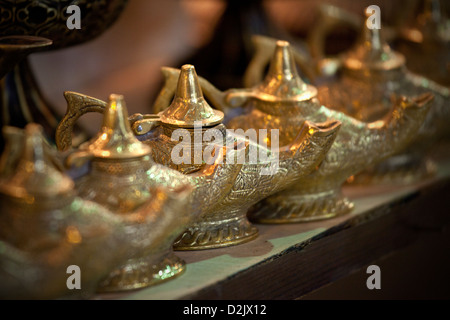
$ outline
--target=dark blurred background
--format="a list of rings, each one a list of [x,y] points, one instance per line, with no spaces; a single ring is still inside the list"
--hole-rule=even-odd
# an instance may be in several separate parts
[[[64,113],[66,107],[62,92],[68,90],[80,92],[103,99],[114,93],[125,94],[130,113],[140,112],[144,113],[151,112],[151,105],[160,89],[162,80],[160,70],[162,66],[180,67],[184,63],[194,64],[199,74],[221,89],[241,86],[241,78],[252,55],[250,37],[254,34],[261,34],[294,42],[301,47],[309,31],[317,20],[319,6],[324,3],[332,4],[362,17],[365,7],[374,4],[380,6],[383,23],[392,26],[406,24],[419,9],[422,1],[416,0],[388,1],[374,0],[370,1],[330,0],[326,1],[308,0],[227,0],[167,0],[163,1],[129,0],[129,5],[118,21],[105,33],[91,42],[61,50],[31,55],[32,65],[44,94],[60,113]],[[356,36],[355,30],[342,28],[333,31],[334,48],[326,48],[333,54],[348,48]],[[92,132],[96,132],[98,115],[82,117],[82,125]]]
[[[129,0],[129,4],[120,18],[108,31],[91,42],[61,50],[31,55],[32,66],[43,93],[62,115],[67,108],[62,93],[68,90],[82,93],[106,100],[110,93],[125,95],[130,114],[152,112],[151,106],[161,87],[162,79],[160,70],[162,66],[180,67],[186,63],[194,64],[199,74],[221,89],[243,86],[242,77],[252,56],[251,35],[260,34],[289,41],[307,53],[306,40],[311,29],[317,23],[320,5],[325,3],[339,7],[362,18],[365,7],[377,4],[381,9],[382,24],[393,29],[412,24],[426,1],[418,0],[362,0],[358,1],[342,0],[169,0],[160,1]],[[374,262],[382,268],[383,291],[370,291],[364,286],[368,275],[363,270],[309,295],[303,299],[341,299],[440,298],[449,298],[449,230],[447,229],[437,237],[431,236],[402,251]],[[333,55],[350,48],[358,35],[355,29],[343,26],[332,31],[326,53]],[[82,126],[92,133],[97,132],[101,115],[93,114],[81,118]],[[441,1],[443,12],[450,16],[450,1]]]

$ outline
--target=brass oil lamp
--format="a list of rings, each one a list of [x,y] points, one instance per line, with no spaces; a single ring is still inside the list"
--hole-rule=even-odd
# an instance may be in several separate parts
[[[340,126],[338,122],[331,121],[318,125],[307,122],[298,126],[295,135],[289,144],[274,151],[268,149],[260,143],[250,140],[250,148],[254,148],[267,154],[273,152],[272,157],[276,154],[279,161],[277,170],[268,175],[262,175],[261,170],[270,166],[269,162],[259,161],[244,164],[232,188],[225,198],[210,212],[204,214],[200,222],[190,227],[175,243],[175,249],[186,250],[201,248],[203,239],[210,239],[210,243],[202,246],[206,248],[235,244],[252,239],[257,233],[256,228],[247,221],[246,214],[251,205],[256,203],[272,194],[283,190],[302,176],[308,173],[319,163],[334,140]],[[225,145],[232,141],[246,141],[247,138],[227,130],[223,123],[223,114],[219,111],[212,109],[205,100],[193,65],[184,65],[181,70],[173,101],[171,105],[152,120],[160,124],[145,141],[154,148],[167,149],[159,154],[165,154],[174,146],[166,143],[175,128],[185,128],[195,132],[195,124],[200,122],[202,130],[217,130],[221,132]],[[221,235],[227,235],[229,238],[220,239]],[[164,162],[164,157],[154,160]],[[139,128],[139,120],[133,127]],[[169,167],[174,165],[170,162],[165,162]]]
[[[60,171],[55,164],[59,162],[50,151],[49,146],[44,140],[41,126],[36,124],[28,124],[24,130],[12,127],[3,127],[7,144],[1,159],[0,172],[0,280],[2,284],[0,291],[0,297],[7,299],[26,299],[87,298],[94,294],[100,281],[106,277],[112,269],[130,256],[131,245],[124,240],[129,238],[120,218],[98,204],[77,197],[73,180]],[[77,266],[83,274],[80,280],[81,290],[70,291],[66,285],[68,266]],[[157,214],[152,208],[146,207],[147,214]]]
[[[151,158],[151,148],[137,140],[133,134],[128,119],[128,114],[123,97],[112,94],[104,112],[103,124],[98,134],[91,140],[82,145],[67,157],[66,162],[68,167],[79,166],[90,160],[90,171],[76,180],[76,187],[79,196],[86,200],[92,201],[102,205],[119,216],[134,216],[135,211],[139,210],[148,203],[160,199],[167,199],[169,195],[157,191],[162,188],[172,192],[191,187],[191,181],[185,176],[173,170],[160,166],[155,165]],[[151,234],[160,232],[153,229],[151,223],[141,228],[139,241],[135,241],[138,254],[112,272],[109,277],[100,284],[99,292],[109,292],[141,288],[165,281],[183,273],[185,269],[185,263],[173,253],[172,245],[173,241],[183,230],[191,219],[195,218],[195,211],[187,210],[167,210],[164,214],[171,218],[168,225],[163,229],[157,246],[151,243]],[[160,224],[155,220],[153,226],[156,227]],[[155,192],[160,198],[154,199]],[[72,132],[68,132],[69,140]],[[72,97],[69,93],[68,100]],[[211,169],[211,174],[216,173]]]
[[[383,119],[370,123],[364,123],[341,112],[332,110],[321,104],[317,98],[318,90],[313,86],[307,84],[299,77],[295,67],[289,43],[279,40],[272,59],[269,71],[265,79],[260,85],[250,89],[232,89],[225,92],[220,92],[204,79],[200,81],[211,96],[210,101],[217,101],[217,106],[229,111],[234,107],[244,106],[244,113],[233,118],[226,124],[230,128],[241,128],[245,130],[249,128],[280,130],[280,145],[289,143],[296,135],[298,128],[305,120],[320,122],[332,119],[342,122],[342,127],[333,145],[323,160],[311,174],[305,176],[288,189],[264,199],[249,211],[251,220],[264,223],[278,223],[301,222],[330,218],[350,212],[354,205],[342,195],[341,188],[346,179],[394,154],[407,146],[423,123],[432,99],[432,94],[427,94],[415,99],[396,97],[391,110]],[[172,70],[166,70],[167,74],[176,72]]]
[[[407,184],[425,179],[432,176],[436,170],[436,166],[428,154],[431,146],[441,139],[449,136],[450,132],[447,124],[450,117],[450,90],[424,77],[412,73],[406,68],[405,59],[403,55],[391,49],[382,36],[382,30],[364,28],[361,39],[354,49],[342,56],[339,72],[329,81],[319,87],[318,97],[321,102],[364,122],[369,122],[379,120],[391,111],[391,96],[405,96],[411,99],[422,94],[432,93],[434,97],[431,108],[423,124],[409,145],[376,166],[371,167],[354,178],[352,183],[373,184],[394,183]]]
[[[257,228],[248,221],[246,214],[251,205],[278,191],[283,190],[302,176],[312,171],[320,162],[333,142],[341,124],[335,120],[316,125],[307,121],[297,127],[296,135],[289,145],[273,151],[238,134],[232,133],[223,125],[223,113],[211,108],[204,99],[194,67],[186,64],[182,69],[175,90],[176,94],[171,105],[157,115],[133,115],[130,119],[134,133],[153,150],[152,156],[155,161],[177,170],[188,176],[198,172],[204,164],[196,159],[203,159],[207,153],[208,144],[196,143],[196,136],[200,135],[200,142],[204,142],[204,134],[212,134],[219,138],[213,142],[230,150],[245,145],[245,160],[249,160],[250,149],[256,150],[258,154],[263,154],[268,157],[263,161],[236,161],[241,157],[228,151],[223,155],[224,167],[239,167],[239,171],[229,182],[227,188],[204,190],[205,194],[213,193],[214,206],[203,207],[198,220],[192,222],[175,241],[174,246],[175,250],[194,250],[216,248],[240,244],[254,239],[258,234]],[[173,159],[174,150],[178,148],[189,155],[177,164]],[[184,135],[182,140],[173,138],[174,133],[180,133],[180,129]],[[102,103],[97,103],[95,108],[102,109]],[[260,174],[265,170],[271,174]],[[72,114],[81,114],[74,110]],[[274,160],[277,165],[273,168]]]

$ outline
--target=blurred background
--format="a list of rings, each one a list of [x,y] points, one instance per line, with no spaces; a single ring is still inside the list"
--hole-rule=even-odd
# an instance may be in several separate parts
[[[362,19],[366,6],[377,5],[381,10],[382,28],[400,29],[405,26],[413,25],[425,6],[431,3],[442,5],[441,12],[450,18],[450,0],[362,0],[356,1],[342,0],[128,0],[128,4],[118,20],[102,35],[89,42],[63,49],[32,54],[30,58],[31,65],[42,93],[60,116],[64,115],[67,106],[63,96],[63,91],[74,91],[105,100],[112,93],[125,95],[129,113],[151,113],[153,104],[163,83],[160,67],[167,66],[178,68],[187,63],[195,65],[198,74],[222,90],[241,87],[244,73],[253,54],[252,35],[263,35],[288,41],[306,56],[310,54],[307,43],[311,30],[318,24],[321,5],[326,4],[338,7]],[[377,298],[383,299],[395,297],[412,298],[428,298],[448,296],[448,285],[442,293],[442,284],[448,283],[448,254],[450,233],[446,230],[445,241],[431,237],[414,249],[406,251],[398,257],[384,257],[375,263],[388,270],[383,276],[389,286],[381,293],[369,292],[364,285],[367,274],[362,271],[304,298]],[[358,36],[358,30],[347,25],[332,30],[327,39],[326,54],[335,55],[350,49]],[[97,133],[102,116],[94,112],[82,117],[79,123],[90,134]],[[415,279],[418,269],[420,274],[432,276]],[[450,31],[445,36],[447,48],[450,41]],[[404,271],[404,265],[416,267]],[[449,70],[450,62],[449,58],[445,63]],[[419,61],[425,60],[419,53]]]
[[[416,0],[386,1],[374,0],[369,1],[331,0],[326,1],[308,0],[173,0],[156,1],[140,0],[129,0],[129,4],[117,22],[101,36],[87,43],[65,49],[31,55],[32,66],[43,93],[60,114],[64,114],[66,107],[62,92],[67,90],[79,92],[106,100],[111,92],[125,95],[130,113],[148,113],[162,83],[160,68],[164,66],[179,67],[187,62],[195,65],[198,74],[206,78],[221,89],[241,86],[240,80],[251,57],[252,51],[250,40],[251,34],[261,34],[294,42],[301,47],[310,29],[317,19],[319,6],[324,3],[335,5],[362,17],[365,7],[375,4],[380,7],[383,22],[390,25],[406,24],[413,15],[422,1]],[[337,46],[333,51],[346,50],[357,35],[351,30],[335,30],[334,39]],[[100,115],[89,115],[82,118],[82,125],[90,132],[96,132]]]

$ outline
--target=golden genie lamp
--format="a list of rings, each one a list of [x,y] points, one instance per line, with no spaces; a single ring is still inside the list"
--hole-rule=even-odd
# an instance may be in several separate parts
[[[323,158],[336,137],[340,124],[334,120],[316,125],[308,121],[297,127],[296,134],[290,143],[282,147],[269,150],[263,143],[258,143],[226,128],[222,123],[224,116],[222,112],[212,109],[204,99],[195,69],[192,65],[184,65],[181,70],[173,101],[168,108],[156,115],[151,120],[156,128],[145,138],[145,142],[155,148],[163,149],[159,154],[163,155],[171,153],[176,147],[182,145],[185,141],[168,143],[175,130],[183,129],[193,136],[200,131],[205,139],[206,134],[212,131],[217,133],[219,143],[227,145],[239,142],[249,143],[249,151],[241,169],[231,189],[223,199],[209,212],[205,212],[199,221],[188,228],[176,241],[174,247],[179,250],[187,250],[220,247],[246,242],[257,236],[257,228],[249,223],[246,215],[248,210],[252,205],[276,192],[282,191],[297,180],[312,171]],[[205,153],[205,148],[196,145],[195,139],[187,139],[188,149],[198,150],[198,153]],[[266,159],[251,159],[251,150],[256,150],[258,154],[268,155]],[[166,157],[156,155],[155,160],[164,163],[169,166],[174,166],[173,161],[167,161]],[[146,130],[140,131],[142,122],[136,121],[134,126],[139,134],[145,134]],[[177,170],[183,171],[195,168],[184,165]],[[275,159],[276,166],[272,167]],[[164,88],[162,94],[166,93]]]
[[[435,164],[426,153],[436,141],[449,136],[450,132],[447,124],[450,119],[450,90],[426,78],[412,73],[406,68],[404,56],[390,48],[383,38],[381,30],[364,27],[361,39],[353,50],[343,55],[341,59],[341,66],[338,73],[319,87],[318,98],[322,103],[364,122],[379,120],[389,112],[391,107],[391,97],[396,94],[410,98],[429,92],[434,96],[431,108],[423,124],[418,130],[410,145],[385,161],[355,177],[353,183],[409,183],[426,178],[434,174],[435,170]]]
[[[90,141],[82,145],[67,157],[67,166],[80,165],[91,159],[89,173],[76,180],[76,187],[80,197],[99,203],[120,216],[128,216],[152,199],[154,191],[162,187],[172,191],[188,186],[193,189],[188,201],[181,210],[167,210],[162,214],[167,215],[166,220],[170,218],[170,223],[165,226],[158,246],[154,246],[150,241],[146,240],[144,232],[140,241],[141,251],[139,255],[129,260],[110,274],[109,278],[102,282],[99,291],[106,292],[139,288],[156,284],[182,274],[185,269],[185,262],[174,255],[172,246],[175,239],[201,212],[215,205],[216,201],[221,200],[221,194],[231,188],[230,180],[234,180],[240,168],[240,164],[224,167],[219,162],[224,151],[220,149],[214,159],[207,159],[208,163],[195,173],[187,175],[155,163],[151,158],[152,151],[151,147],[139,141],[134,135],[131,128],[123,96],[111,95],[109,103],[67,91],[68,112],[58,128],[57,142],[60,149],[69,149],[74,124],[77,118],[92,108],[104,113],[103,125],[99,133]],[[145,231],[151,240],[153,233],[161,233],[150,226]],[[168,197],[163,193],[159,193],[159,198]]]
[[[423,122],[427,113],[432,96],[428,94],[416,99],[397,98],[391,111],[381,120],[371,123],[363,123],[341,112],[334,111],[320,104],[317,98],[317,89],[303,82],[295,68],[289,43],[279,40],[272,59],[269,71],[263,83],[251,89],[235,89],[218,94],[216,89],[211,89],[212,85],[208,83],[205,87],[211,95],[216,95],[210,101],[218,101],[218,106],[225,105],[229,108],[243,105],[245,113],[231,119],[227,124],[228,128],[280,130],[280,145],[289,144],[296,137],[298,129],[305,121],[323,122],[331,119],[342,122],[342,126],[329,152],[312,173],[303,177],[289,188],[267,198],[257,204],[249,212],[251,220],[263,223],[284,223],[309,221],[334,217],[349,212],[354,205],[342,195],[341,187],[347,178],[393,154],[407,145]],[[202,83],[208,82],[202,78]]]
[[[152,156],[155,161],[177,170],[188,176],[198,173],[213,155],[215,148],[211,148],[211,144],[221,146],[227,151],[223,153],[223,168],[233,167],[232,172],[238,169],[235,175],[226,174],[229,185],[218,188],[214,184],[208,189],[204,189],[200,197],[208,197],[214,202],[212,206],[204,206],[199,212],[199,219],[193,221],[175,241],[174,246],[175,250],[194,250],[216,248],[240,244],[254,239],[258,234],[258,229],[248,221],[246,214],[249,206],[274,193],[284,189],[297,180],[314,169],[323,158],[336,137],[340,125],[336,120],[316,125],[309,122],[297,126],[296,135],[290,144],[274,151],[251,141],[246,137],[230,132],[222,123],[224,114],[211,108],[205,101],[193,66],[185,65],[177,76],[178,84],[173,90],[176,94],[171,105],[159,114],[151,115],[133,115],[130,120],[135,135],[153,150]],[[251,149],[265,160],[249,161],[251,157]],[[98,111],[103,108],[104,102],[98,102],[90,111]],[[183,153],[181,162],[174,158]],[[81,112],[73,111],[78,116]],[[224,169],[225,174],[231,169]],[[216,179],[222,178],[219,174]],[[163,88],[162,95],[166,92]]]
[[[154,165],[150,157],[151,149],[136,139],[131,130],[128,120],[128,116],[123,96],[111,95],[109,103],[104,113],[103,125],[99,133],[90,141],[85,143],[77,150],[69,155],[66,160],[67,167],[80,166],[85,162],[91,159],[89,172],[76,180],[76,188],[80,197],[101,204],[113,212],[121,216],[133,216],[134,212],[153,199],[155,191],[159,188],[164,187],[173,192],[191,186],[190,182],[187,177],[173,170]],[[140,288],[164,281],[182,273],[185,269],[185,263],[173,254],[172,245],[173,240],[185,227],[189,220],[193,218],[193,213],[188,210],[169,210],[165,208],[164,216],[171,217],[170,224],[164,228],[165,233],[161,235],[160,244],[156,247],[149,241],[151,234],[156,232],[151,225],[142,229],[140,240],[136,244],[140,249],[140,254],[128,261],[111,273],[109,277],[100,284],[99,291],[106,292]],[[157,196],[162,199],[168,197],[161,191]],[[71,131],[67,134],[71,138]],[[144,237],[146,232],[149,238]]]
[[[147,247],[158,246],[173,222],[179,219],[175,214],[185,206],[188,190],[181,190],[176,193],[161,189],[153,191],[153,199],[127,217],[113,214],[104,207],[90,201],[83,200],[77,196],[73,180],[56,168],[57,160],[44,140],[41,127],[35,124],[28,124],[25,130],[9,127],[4,128],[7,144],[0,162],[0,280],[2,284],[0,288],[0,297],[6,299],[88,298],[95,293],[100,282],[104,280],[112,270],[125,261],[139,253],[141,246],[148,241]],[[80,269],[80,290],[70,290],[68,269],[73,266]]]

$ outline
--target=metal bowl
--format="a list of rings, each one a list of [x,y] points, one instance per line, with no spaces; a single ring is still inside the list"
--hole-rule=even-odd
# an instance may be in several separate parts
[[[19,35],[36,36],[47,38],[53,40],[53,45],[50,49],[56,49],[74,45],[88,41],[100,35],[112,25],[120,15],[127,3],[127,0],[15,0],[0,0],[0,36],[15,36]],[[81,29],[74,29],[72,30],[67,27],[67,20],[72,14],[67,12],[67,8],[72,5],[78,5],[81,11]]]

